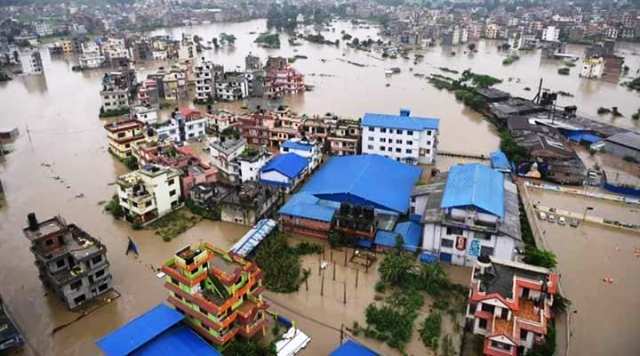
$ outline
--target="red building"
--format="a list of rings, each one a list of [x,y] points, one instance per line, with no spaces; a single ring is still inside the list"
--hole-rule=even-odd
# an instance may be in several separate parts
[[[559,276],[548,269],[517,262],[496,259],[485,256],[480,256],[472,274],[470,295],[466,316],[473,325],[473,333],[485,336],[483,354],[493,356],[514,356],[523,355],[536,343],[543,341],[548,330],[549,323],[553,316],[551,308],[554,302],[554,297],[558,292]]]

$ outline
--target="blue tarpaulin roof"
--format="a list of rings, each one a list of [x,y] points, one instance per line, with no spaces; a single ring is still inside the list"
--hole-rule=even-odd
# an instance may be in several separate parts
[[[381,230],[378,230],[375,237],[375,244],[378,245],[388,247],[395,247],[396,243],[396,236],[399,235],[403,238],[403,246],[405,250],[414,251],[420,248],[422,240],[422,225],[412,221],[405,221],[407,222],[398,223],[393,232]]]
[[[288,140],[284,142],[283,142],[281,146],[281,147],[296,150],[312,151],[313,147],[314,146],[309,143],[304,143],[297,141]]]
[[[332,157],[319,171],[312,176],[308,183],[303,186],[301,190],[318,198],[338,202],[347,202],[362,205],[368,205],[380,209],[389,210],[400,213],[406,213],[409,207],[410,195],[415,184],[420,177],[421,169],[417,167],[401,163],[379,155],[353,155]]]
[[[509,161],[506,156],[502,151],[498,150],[499,151],[491,152],[490,157],[491,167],[499,171],[503,171],[507,172],[511,170],[511,167]]]
[[[324,201],[306,192],[299,192],[290,198],[279,211],[280,214],[306,218],[326,222],[330,222],[333,218],[335,211],[339,208],[340,203],[329,201]]]
[[[439,125],[439,119],[435,118],[428,118],[411,116],[395,115],[371,113],[365,113],[365,114],[362,120],[362,126],[369,126],[420,131],[427,130],[437,130]]]
[[[481,164],[473,163],[474,164],[455,165],[449,171],[445,188],[441,204],[441,208],[467,207],[473,206],[483,211],[497,216],[501,218],[504,216],[504,188],[503,175],[495,170]]]
[[[575,132],[571,131],[573,132],[568,132],[566,133],[566,137],[570,140],[580,143],[581,142],[586,142],[590,144],[592,144],[601,141],[603,138],[600,137],[591,133],[585,132]]]
[[[101,350],[108,356],[115,356],[132,354],[139,355],[195,354],[204,355],[219,355],[219,353],[203,340],[193,331],[181,323],[184,317],[181,313],[163,304],[159,304],[147,312],[135,318],[123,326],[100,339],[96,343]]]
[[[309,162],[308,159],[294,153],[287,153],[285,154],[281,154],[274,157],[268,162],[264,166],[261,171],[263,172],[276,171],[280,173],[289,178],[294,178],[300,175]]]
[[[265,237],[269,235],[277,225],[276,221],[269,219],[262,219],[250,230],[235,244],[231,247],[230,251],[242,257],[246,257],[263,241]]]
[[[376,356],[380,354],[352,340],[348,340],[341,345],[332,352],[331,352],[330,356]]]

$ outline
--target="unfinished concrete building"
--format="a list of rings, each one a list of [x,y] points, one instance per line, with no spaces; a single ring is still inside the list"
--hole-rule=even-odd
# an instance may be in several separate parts
[[[36,259],[35,263],[39,271],[39,276],[45,287],[49,288],[63,300],[69,309],[75,309],[112,290],[112,280],[106,255],[107,248],[98,240],[74,224],[68,224],[59,216],[38,223],[35,213],[29,213],[28,218],[28,226],[23,229],[24,236],[31,242],[31,249]]]

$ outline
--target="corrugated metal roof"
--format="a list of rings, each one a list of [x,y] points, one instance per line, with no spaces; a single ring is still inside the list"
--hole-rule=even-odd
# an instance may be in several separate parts
[[[263,172],[276,171],[290,178],[294,178],[301,174],[301,173],[308,164],[309,163],[308,159],[294,153],[288,153],[284,154],[281,154],[274,157],[268,162],[264,166],[261,171]]]
[[[484,165],[475,163],[471,164],[457,165],[450,169],[441,204],[441,208],[467,207],[472,206],[502,218],[504,215],[504,179],[502,174]]]
[[[395,247],[396,243],[396,236],[399,235],[403,238],[403,246],[405,250],[416,251],[422,244],[422,233],[423,229],[421,224],[407,220],[406,222],[398,223],[393,232],[380,230],[376,233],[375,244],[387,247]]]
[[[281,146],[281,147],[296,150],[312,151],[313,147],[314,146],[309,143],[304,143],[297,141],[288,140],[284,142],[283,142]]]
[[[640,150],[640,134],[630,131],[623,133],[617,134],[610,137],[606,138],[606,141],[610,142],[630,148],[637,150]]]
[[[491,167],[499,171],[507,171],[507,172],[511,170],[511,167],[509,161],[506,156],[502,151],[498,150],[499,151],[491,152],[490,157]]]
[[[372,350],[352,340],[348,340],[341,345],[332,352],[331,352],[330,356],[378,356],[379,354]]]
[[[428,118],[411,116],[395,115],[371,113],[365,113],[365,114],[362,120],[362,126],[370,126],[400,129],[414,130],[418,131],[427,130],[437,130],[439,126],[439,119],[435,118]]]
[[[312,195],[306,192],[299,192],[291,197],[279,211],[280,214],[311,219],[326,222],[330,222],[333,218],[335,211],[339,208],[340,203],[328,201],[323,201]]]
[[[408,210],[411,192],[421,173],[421,168],[401,163],[379,155],[353,155],[333,157],[316,173],[312,176],[308,183],[300,189],[321,199],[339,202],[348,202],[363,205],[369,205],[379,209],[391,210],[395,212],[404,213]]]
[[[192,330],[180,324],[185,316],[164,304],[160,304],[130,321],[125,325],[105,336],[96,342],[97,346],[108,356],[115,356],[132,354],[138,355],[196,354],[203,355],[219,355],[219,353],[203,340]]]
[[[272,219],[262,219],[250,230],[235,244],[231,247],[230,251],[240,256],[245,257],[251,253],[278,224]]]

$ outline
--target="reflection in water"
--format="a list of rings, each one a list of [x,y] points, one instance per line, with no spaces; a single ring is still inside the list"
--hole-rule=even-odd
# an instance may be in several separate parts
[[[22,83],[29,94],[41,94],[47,92],[47,86],[46,73],[39,75],[24,75],[17,78]]]

